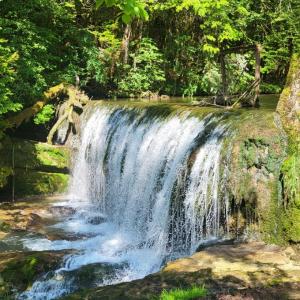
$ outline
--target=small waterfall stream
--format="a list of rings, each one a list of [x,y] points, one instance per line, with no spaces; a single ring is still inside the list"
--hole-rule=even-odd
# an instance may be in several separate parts
[[[31,290],[20,295],[18,299],[53,299],[77,289],[74,272],[84,266],[95,264],[108,265],[112,267],[112,271],[100,276],[94,285],[112,284],[141,278],[160,269],[166,261],[193,253],[202,242],[225,236],[229,212],[229,207],[225,192],[222,188],[222,183],[226,176],[221,167],[223,139],[229,132],[221,117],[209,115],[201,120],[188,114],[164,117],[158,116],[149,116],[145,110],[114,108],[99,106],[91,111],[85,112],[80,144],[73,172],[73,179],[70,185],[69,202],[61,204],[72,206],[77,213],[55,225],[67,232],[73,232],[84,237],[71,241],[61,240],[51,241],[44,238],[24,240],[25,247],[32,250],[49,250],[76,249],[74,253],[66,256],[62,267],[34,283]]]

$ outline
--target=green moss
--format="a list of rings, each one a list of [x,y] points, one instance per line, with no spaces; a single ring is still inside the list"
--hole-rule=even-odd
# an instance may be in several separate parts
[[[42,253],[44,252],[38,253],[2,253],[0,257],[0,299],[15,299],[15,294],[21,291],[23,291],[30,287],[33,283],[40,275],[45,273],[57,266],[59,262],[62,255],[60,254]]]
[[[43,143],[39,143],[35,145],[35,148],[37,152],[37,158],[40,164],[41,165],[54,167],[60,169],[68,169],[70,158],[70,153],[68,149],[64,147],[62,147],[54,146]]]
[[[287,158],[284,162],[281,170],[284,177],[284,181],[286,194],[286,197],[292,200],[293,200],[293,204],[298,208],[300,208],[300,174],[299,176],[300,170],[300,154],[296,152],[292,152]]]
[[[290,241],[300,243],[300,173],[300,157],[298,151],[293,152],[293,148],[290,146],[290,153],[287,158],[284,162],[281,169],[282,173],[282,179],[284,191],[284,203],[285,209],[283,209],[281,215],[284,233],[287,241]]]
[[[39,261],[37,257],[33,256],[29,256],[25,259],[20,261],[16,260],[10,261],[1,273],[2,283],[2,294],[6,293],[7,295],[11,294],[13,289],[21,290],[25,290],[27,287],[31,286],[38,270],[37,269]]]
[[[11,174],[12,176],[12,172],[13,172],[11,167],[4,166],[0,166],[0,189],[4,187],[8,183],[8,179]]]
[[[170,103],[144,102],[140,101],[136,102],[120,101],[98,101],[88,104],[87,111],[93,112],[96,107],[104,106],[110,109],[124,108],[132,111],[134,116],[134,112],[138,113],[144,110],[145,114],[145,119],[163,118],[163,119],[171,117],[175,115],[177,116],[186,115],[187,112],[189,112],[191,116],[202,118],[206,116],[210,113],[222,113],[225,111],[222,109],[211,107],[207,107],[191,106],[190,104],[180,103]]]
[[[270,244],[274,244],[283,245],[287,243],[283,228],[283,224],[282,211],[280,204],[280,198],[278,190],[274,185],[272,191],[272,196],[269,207],[264,216],[261,220],[260,224],[260,228],[264,241]],[[278,184],[277,180],[274,184]]]
[[[70,152],[68,148],[64,147],[48,145],[48,144],[18,139],[14,140],[7,138],[1,141],[0,148],[0,189],[3,188],[10,189],[13,187],[7,187],[8,183],[11,184],[11,179],[9,183],[8,180],[9,176],[13,174],[12,165],[13,160],[15,168],[14,171],[15,194],[18,196],[25,196],[41,194],[47,194],[60,193],[66,191],[68,180],[68,175],[66,175],[69,171]]]
[[[275,114],[271,110],[255,110],[242,111],[229,120],[231,125],[235,130],[235,135],[229,138],[229,143],[233,144],[229,164],[229,172],[227,185],[234,203],[234,210],[238,210],[236,215],[242,217],[251,232],[255,229],[255,234],[259,233],[264,240],[278,243],[282,243],[283,232],[278,214],[278,196],[280,193],[279,179],[280,175],[280,168],[285,156],[286,141],[284,136],[274,121]],[[246,226],[240,222],[240,226]]]
[[[300,161],[300,113],[298,108],[300,104],[300,97],[299,84],[295,83],[300,80],[300,54],[294,54],[291,59],[290,68],[285,87],[282,93],[278,104],[277,111],[280,115],[283,126],[288,136],[288,155],[282,166],[281,170],[283,189],[283,202],[281,206],[281,218],[283,226],[283,230],[287,241],[296,242],[300,242]]]
[[[35,171],[30,170],[16,169],[15,182],[15,188],[17,196],[24,196],[46,194],[51,194],[62,193],[66,191],[68,185],[69,175],[60,173],[50,173]]]
[[[9,232],[10,230],[10,225],[8,223],[0,221],[0,231],[5,232]]]
[[[11,166],[13,158],[14,160],[15,167],[19,168],[23,168],[43,171],[58,172],[63,171],[67,172],[69,165],[70,155],[69,151],[66,147],[47,145],[49,144],[25,140],[18,140],[20,139],[12,140],[6,139],[2,144],[0,151],[1,163],[2,165]]]

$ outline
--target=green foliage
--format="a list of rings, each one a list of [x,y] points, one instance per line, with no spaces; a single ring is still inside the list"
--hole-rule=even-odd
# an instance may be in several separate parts
[[[236,94],[241,93],[246,90],[249,85],[254,79],[254,74],[251,73],[251,66],[252,62],[250,53],[242,54],[238,54],[232,53],[226,57],[227,67],[227,74],[229,83],[228,90],[230,94]]]
[[[279,94],[281,92],[282,88],[283,87],[278,84],[264,83],[262,83],[260,87],[260,90],[262,94]]]
[[[6,267],[1,274],[4,281],[5,282],[12,282],[19,286],[22,285],[26,287],[27,286],[31,284],[34,279],[36,275],[38,264],[38,260],[35,256],[31,255],[33,256],[28,256],[25,260],[21,262],[17,261],[12,261],[8,263]]]
[[[50,121],[53,117],[55,113],[55,110],[54,105],[50,104],[48,104],[43,107],[43,108],[34,118],[34,123],[38,125],[44,124]]]
[[[191,97],[195,95],[199,90],[201,78],[202,61],[202,57],[201,48],[199,44],[192,39],[190,35],[182,34],[175,38],[175,44],[176,48],[175,57],[176,57],[175,62],[173,69],[176,76],[179,91],[183,96],[187,96]]]
[[[218,67],[215,62],[208,61],[205,66],[204,70],[204,74],[201,80],[201,90],[208,94],[216,94],[219,90],[221,83],[221,75]]]
[[[231,94],[235,94],[243,92],[251,82],[255,77],[250,73],[249,68],[249,61],[250,59],[249,54],[244,54],[244,55],[232,53],[226,57],[227,69],[228,91]],[[207,62],[204,69],[204,73],[201,79],[201,90],[207,94],[216,94],[219,92],[221,84],[221,74],[220,67],[215,61],[207,60]]]
[[[122,21],[127,24],[131,22],[134,18],[140,18],[143,20],[148,20],[149,17],[145,7],[145,3],[141,1],[137,0],[96,0],[96,8],[98,8],[103,5],[105,5],[108,7],[114,7],[112,6],[119,8],[121,11]]]
[[[218,0],[214,1],[208,0],[183,0],[181,4],[176,9],[179,10],[192,8],[197,15],[202,18],[203,22],[200,26],[203,32],[203,51],[212,54],[217,54],[225,43],[240,40],[243,36],[243,31],[241,30],[245,24],[241,21],[243,17],[248,15],[249,13],[246,8],[240,5],[238,1],[226,0]]]
[[[13,171],[11,167],[5,166],[0,166],[0,189],[4,187],[7,184],[9,176],[13,174]],[[3,159],[2,157],[1,159]]]
[[[0,38],[0,116],[10,111],[15,111],[19,110],[22,106],[18,103],[11,101],[10,97],[13,95],[13,90],[11,86],[15,80],[15,64],[18,59],[18,55],[15,51],[13,54],[9,47],[5,45],[7,41]]]
[[[75,84],[75,78],[80,78],[79,85],[94,98],[116,95],[122,96],[137,95],[144,91],[149,91],[172,95],[194,96],[204,94],[215,95],[222,89],[220,66],[220,56],[225,57],[225,66],[228,84],[228,93],[234,94],[243,92],[253,80],[255,68],[254,45],[259,43],[263,46],[262,59],[262,92],[272,93],[279,92],[283,85],[291,52],[299,47],[299,6],[296,0],[266,0],[262,1],[246,0],[168,0],[161,2],[138,0],[33,0],[29,1],[13,0],[2,0],[0,6],[0,116],[5,117],[36,102],[48,88],[62,82]],[[125,24],[130,24],[129,45],[129,59],[125,65],[122,59],[124,50]],[[37,125],[49,120],[51,114],[50,107],[46,107],[34,120]]]
[[[10,225],[8,223],[1,221],[0,222],[0,231],[5,232],[9,232],[10,230]]]
[[[124,66],[124,72],[121,76],[121,78],[118,83],[118,87],[121,94],[129,96],[131,94],[137,95],[144,91],[159,91],[160,89],[161,83],[165,81],[164,73],[162,69],[163,61],[163,57],[154,43],[151,39],[147,38],[143,38],[137,46],[137,51],[130,55],[132,61],[132,65],[128,65]]]
[[[5,47],[9,49],[5,55],[5,59],[14,64],[15,71],[11,67],[5,67],[10,76],[10,82],[5,84],[9,91],[5,92],[6,97],[9,102],[22,104],[24,106],[29,106],[41,97],[42,93],[48,88],[62,82],[75,83],[75,74],[79,76],[83,85],[87,83],[90,79],[102,80],[102,73],[101,64],[98,63],[99,57],[99,53],[94,42],[94,37],[87,29],[83,29],[76,25],[76,13],[74,10],[73,1],[66,1],[63,6],[59,1],[54,0],[40,1],[42,0],[22,1],[18,0],[14,1],[5,0],[0,2],[0,38],[7,40]],[[20,105],[9,108],[10,110],[20,108]],[[1,58],[3,55],[3,47],[1,47]],[[19,59],[15,53],[18,53]]]
[[[189,300],[196,299],[207,296],[207,291],[205,287],[199,287],[195,286],[189,289],[176,289],[169,291],[163,291],[159,299],[162,300]]]

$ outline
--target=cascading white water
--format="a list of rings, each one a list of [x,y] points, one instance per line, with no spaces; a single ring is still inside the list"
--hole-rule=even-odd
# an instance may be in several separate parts
[[[220,169],[222,140],[227,131],[221,120],[213,116],[208,116],[202,120],[188,115],[161,117],[149,117],[146,110],[139,111],[134,109],[106,108],[102,106],[86,112],[83,124],[81,141],[70,187],[70,205],[76,208],[76,214],[55,226],[83,235],[85,237],[74,241],[50,241],[46,239],[27,240],[23,242],[32,250],[44,250],[77,249],[77,253],[67,256],[62,267],[34,284],[31,290],[20,295],[20,299],[52,299],[76,289],[71,280],[62,280],[67,274],[85,265],[100,263],[110,264],[116,266],[114,274],[101,278],[97,285],[109,284],[141,278],[160,269],[167,260],[190,254],[195,251],[201,242],[223,236],[228,214],[228,205],[220,187],[222,175]]]

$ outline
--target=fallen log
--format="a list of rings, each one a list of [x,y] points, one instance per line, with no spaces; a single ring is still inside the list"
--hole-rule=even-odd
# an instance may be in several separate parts
[[[65,84],[62,83],[50,88],[45,92],[44,93],[42,99],[38,101],[33,105],[30,107],[26,108],[16,115],[13,116],[5,120],[6,128],[4,129],[12,128],[16,128],[20,126],[23,122],[27,122],[28,121],[35,115],[50,101],[55,98],[59,95],[64,92],[66,88]]]
[[[73,123],[73,113],[75,108],[82,109],[85,104],[90,100],[83,92],[81,92],[78,88],[68,84],[61,83],[50,88],[43,94],[42,99],[38,101],[30,107],[26,108],[16,115],[13,116],[4,120],[5,127],[4,130],[12,128],[17,128],[24,122],[28,121],[43,109],[46,104],[62,95],[67,95],[68,99],[65,101],[64,108],[62,115],[58,117],[58,119],[50,131],[47,138],[47,142],[51,145],[54,135],[64,121],[68,120],[70,127]]]

